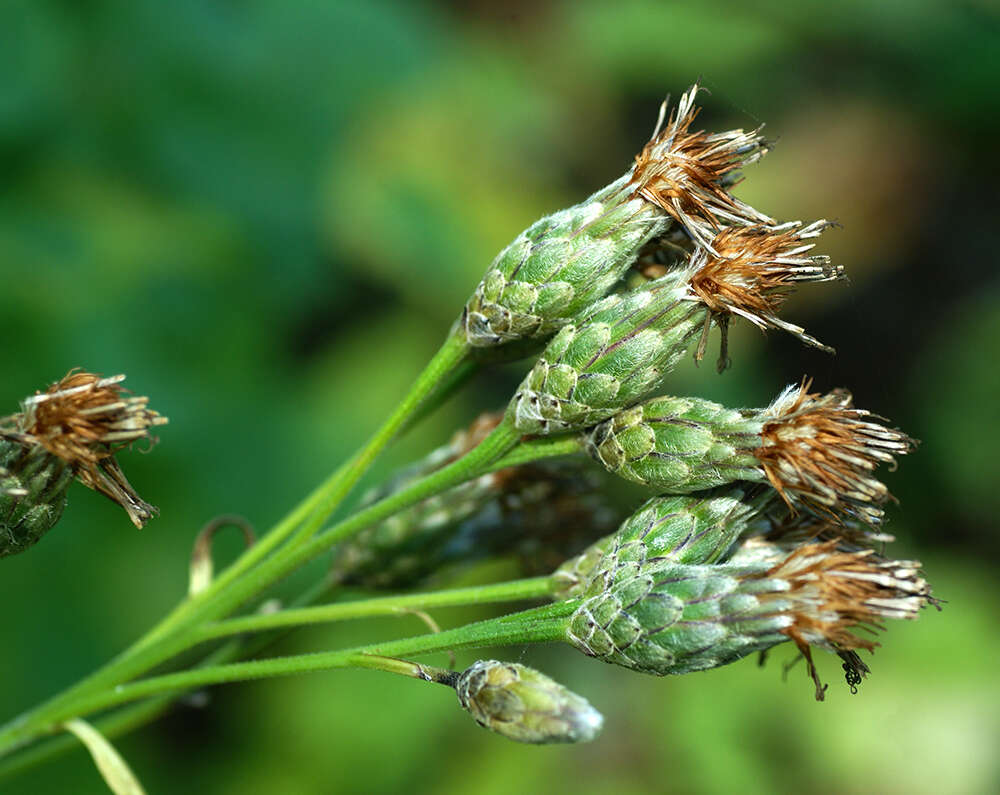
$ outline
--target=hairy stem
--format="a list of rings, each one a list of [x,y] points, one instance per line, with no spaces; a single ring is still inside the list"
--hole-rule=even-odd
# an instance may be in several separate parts
[[[282,611],[265,615],[252,615],[203,626],[196,634],[198,641],[277,628],[331,622],[375,616],[397,615],[415,610],[515,601],[546,597],[553,593],[554,585],[551,577],[546,576],[497,584],[414,594],[397,595]]]
[[[519,437],[509,421],[504,421],[478,446],[465,456],[406,489],[367,508],[298,546],[287,545],[220,591],[211,587],[201,594],[210,598],[192,600],[190,610],[179,619],[176,612],[167,618],[169,630],[157,626],[146,637],[96,672],[34,710],[19,717],[0,730],[0,756],[43,732],[52,731],[56,722],[51,716],[69,711],[71,717],[78,715],[71,707],[91,693],[128,681],[197,643],[196,629],[199,625],[226,615],[300,566],[355,533],[413,504],[453,486],[497,468],[497,462],[517,446]],[[553,450],[566,451],[549,439],[530,443],[534,458],[548,457]]]
[[[196,598],[183,602],[163,621],[142,639],[135,647],[140,648],[168,634],[201,604],[206,602],[264,559],[298,529],[293,543],[299,543],[313,534],[336,509],[379,454],[421,407],[425,399],[460,369],[467,356],[467,343],[456,334],[451,334],[414,382],[410,390],[391,415],[362,448],[256,543],[245,551],[231,566],[219,574],[210,586]]]
[[[215,684],[358,666],[358,655],[376,655],[382,657],[398,657],[475,647],[560,641],[564,639],[567,616],[575,609],[576,602],[560,602],[500,618],[483,621],[443,632],[339,651],[297,655],[264,660],[210,666],[151,678],[117,686],[85,697],[54,711],[48,718],[55,726],[70,718],[83,715],[140,699]]]

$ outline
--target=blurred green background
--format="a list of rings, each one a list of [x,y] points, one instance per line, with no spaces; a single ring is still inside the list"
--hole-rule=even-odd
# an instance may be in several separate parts
[[[523,748],[477,728],[446,690],[369,672],[341,672],[216,689],[207,709],[186,708],[117,742],[151,793],[776,792],[974,793],[1000,790],[997,577],[1000,280],[995,265],[995,147],[1000,128],[1000,22],[988,0],[815,3],[525,2],[336,2],[152,0],[8,0],[0,6],[0,316],[4,412],[72,367],[117,373],[170,419],[154,455],[123,454],[130,480],[163,514],[139,533],[114,504],[76,485],[63,522],[31,553],[2,561],[2,720],[71,683],[121,649],[184,595],[190,544],[202,522],[235,511],[265,529],[361,441],[389,410],[439,341],[494,254],[537,216],[578,201],[624,171],[651,131],[660,99],[701,79],[706,128],[766,126],[779,145],[748,171],[739,195],[778,219],[839,220],[821,247],[849,269],[851,284],[805,288],[789,302],[784,315],[839,349],[835,358],[740,324],[733,333],[734,367],[723,376],[685,363],[665,387],[738,405],[761,405],[808,372],[818,388],[850,387],[861,405],[889,417],[924,443],[887,481],[902,504],[889,510],[895,555],[919,557],[945,609],[890,628],[858,696],[848,694],[836,659],[822,654],[821,673],[831,686],[826,703],[816,704],[801,666],[781,682],[781,652],[762,670],[750,659],[718,671],[659,680],[603,665],[563,648],[507,649],[504,656],[536,665],[589,698],[607,715],[604,738],[583,748]],[[422,453],[479,411],[504,404],[524,365],[493,371],[382,458],[372,480]],[[80,750],[0,786],[4,793],[106,792],[86,755]],[[415,618],[300,633],[280,645],[282,652],[314,650],[420,631]],[[483,614],[440,611],[442,624]],[[218,543],[222,558],[238,551],[232,537]]]

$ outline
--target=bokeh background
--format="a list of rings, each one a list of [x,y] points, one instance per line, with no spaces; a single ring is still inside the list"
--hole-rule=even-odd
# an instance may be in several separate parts
[[[116,373],[171,419],[154,454],[122,456],[132,482],[163,514],[139,533],[109,501],[75,485],[63,522],[29,554],[2,561],[0,717],[5,719],[86,674],[130,642],[183,595],[192,536],[207,518],[236,511],[264,529],[337,464],[384,416],[434,349],[493,255],[536,217],[576,202],[623,172],[652,129],[661,97],[703,80],[703,124],[711,130],[766,123],[777,148],[747,173],[739,195],[777,218],[837,219],[821,246],[850,271],[851,283],[802,289],[785,314],[839,350],[832,358],[778,334],[736,327],[730,372],[683,365],[665,387],[738,405],[764,405],[786,384],[810,373],[820,389],[842,386],[924,442],[887,480],[902,504],[889,510],[897,556],[919,556],[945,608],[889,630],[859,695],[849,695],[834,657],[820,659],[829,699],[817,705],[801,666],[782,684],[780,653],[762,670],[751,659],[714,672],[660,680],[605,666],[562,648],[508,649],[504,656],[533,663],[591,699],[608,717],[602,740],[580,748],[521,747],[478,729],[444,689],[368,672],[341,672],[216,689],[207,708],[187,708],[117,742],[151,793],[776,792],[976,793],[1000,789],[997,605],[1000,282],[995,263],[998,16],[988,0],[814,3],[758,2],[475,2],[204,0],[8,0],[0,6],[0,319],[3,413],[74,366]],[[371,481],[438,443],[479,411],[504,404],[524,366],[494,370],[383,457]],[[1,786],[8,793],[105,792],[87,756],[80,749]],[[286,652],[322,649],[420,631],[415,618],[302,632],[279,645]],[[440,611],[442,624],[484,614]],[[232,558],[237,542],[225,538],[219,555]]]

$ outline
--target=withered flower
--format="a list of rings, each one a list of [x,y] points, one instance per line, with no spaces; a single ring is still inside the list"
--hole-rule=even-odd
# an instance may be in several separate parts
[[[775,223],[772,219],[731,195],[728,190],[738,179],[737,169],[761,158],[769,148],[760,134],[760,129],[748,132],[738,129],[719,133],[691,132],[690,128],[699,111],[693,104],[700,87],[696,84],[683,94],[679,104],[663,127],[668,102],[663,103],[653,136],[636,158],[630,181],[636,194],[655,204],[682,225],[696,243],[715,255],[713,237],[722,227]]]
[[[129,483],[114,457],[117,452],[139,440],[146,440],[152,445],[158,440],[150,434],[150,428],[167,423],[167,419],[147,407],[148,397],[130,395],[119,385],[126,376],[120,375],[104,378],[89,372],[73,370],[46,390],[26,399],[22,404],[22,411],[9,419],[14,431],[8,438],[15,438],[23,445],[37,445],[68,465],[81,483],[105,495],[123,507],[136,527],[141,528],[158,510],[141,499]]]
[[[839,538],[800,546],[782,561],[760,576],[761,581],[780,581],[787,584],[787,590],[777,591],[770,597],[778,611],[790,617],[792,623],[781,631],[795,643],[807,663],[809,674],[815,683],[817,700],[822,700],[825,687],[820,681],[811,657],[810,646],[818,646],[839,654],[844,661],[849,683],[853,688],[868,669],[857,657],[856,650],[862,649],[872,652],[879,644],[870,638],[858,634],[858,630],[873,632],[883,628],[880,622],[885,619],[915,619],[922,607],[931,601],[929,586],[919,573],[920,562],[885,559],[872,550],[846,551],[839,550]],[[758,595],[763,605],[768,604],[769,596]]]
[[[891,498],[888,488],[872,474],[880,462],[895,466],[895,456],[908,453],[915,447],[915,441],[902,432],[874,422],[872,413],[853,407],[851,394],[844,390],[835,390],[825,395],[809,392],[810,382],[806,380],[800,387],[788,387],[767,410],[761,437],[763,443],[754,453],[769,481],[791,507],[791,494],[821,514],[832,518],[842,513],[872,525],[879,524],[883,515],[883,504]]]
[[[833,349],[821,343],[798,326],[781,319],[777,314],[781,305],[800,283],[833,281],[844,278],[843,267],[831,265],[828,256],[806,254],[816,245],[808,241],[819,236],[831,224],[823,219],[803,227],[800,222],[791,222],[776,226],[753,226],[725,229],[714,237],[711,251],[702,248],[692,255],[692,265],[697,269],[691,280],[691,289],[713,314],[725,337],[727,316],[734,315],[745,318],[762,330],[774,328],[789,332],[805,343],[832,353]],[[703,337],[697,358],[701,358],[706,343]]]

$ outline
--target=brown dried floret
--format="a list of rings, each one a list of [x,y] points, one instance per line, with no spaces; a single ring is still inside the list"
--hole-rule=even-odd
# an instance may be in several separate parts
[[[78,480],[85,485],[105,495],[122,506],[138,528],[158,512],[155,507],[143,501],[128,482],[114,457],[116,452],[142,438],[153,444],[158,440],[150,434],[150,428],[167,423],[167,419],[147,407],[149,398],[129,395],[119,384],[126,376],[118,375],[107,378],[88,372],[73,370],[46,390],[25,400],[20,414],[9,418],[21,443],[39,445],[71,466]]]
[[[914,561],[900,561],[883,558],[871,550],[846,552],[838,549],[839,538],[823,542],[802,545],[760,577],[767,580],[779,580],[787,584],[787,590],[777,592],[770,596],[791,619],[791,624],[781,631],[795,643],[807,663],[809,673],[816,685],[816,700],[822,700],[826,688],[820,681],[811,657],[810,646],[819,646],[839,654],[844,661],[849,685],[855,687],[868,669],[856,654],[857,649],[873,651],[879,644],[868,637],[859,636],[855,630],[874,632],[883,628],[880,622],[884,619],[914,619],[924,605],[931,601],[929,586],[919,573],[921,563]]]
[[[664,127],[667,103],[663,103],[653,136],[636,158],[631,180],[636,194],[657,205],[684,227],[693,240],[714,253],[711,240],[715,233],[724,226],[774,223],[771,219],[731,195],[726,189],[738,180],[737,170],[744,165],[754,162],[765,154],[768,147],[758,129],[753,131],[733,130],[721,133],[691,132],[690,127],[699,112],[693,103],[700,86],[694,84],[683,96]]]
[[[809,393],[810,381],[804,381],[800,387],[789,386],[768,409],[768,419],[761,433],[763,444],[754,451],[769,481],[792,508],[792,497],[837,522],[845,515],[875,526],[882,520],[884,503],[891,498],[886,486],[872,474],[880,462],[895,467],[895,456],[911,452],[916,442],[900,431],[875,422],[875,414],[853,407],[850,393],[844,390],[835,390],[825,395]]]
[[[806,333],[801,327],[782,320],[777,314],[781,305],[800,283],[832,281],[843,278],[843,267],[830,265],[828,256],[806,254],[816,245],[808,241],[819,236],[831,224],[823,219],[803,227],[797,221],[775,226],[760,225],[725,229],[713,238],[714,254],[702,248],[693,255],[691,265],[697,270],[691,280],[691,290],[712,312],[718,322],[730,314],[743,317],[761,329],[775,328],[789,332],[808,344],[829,352],[834,350]],[[704,343],[698,348],[703,354]]]

